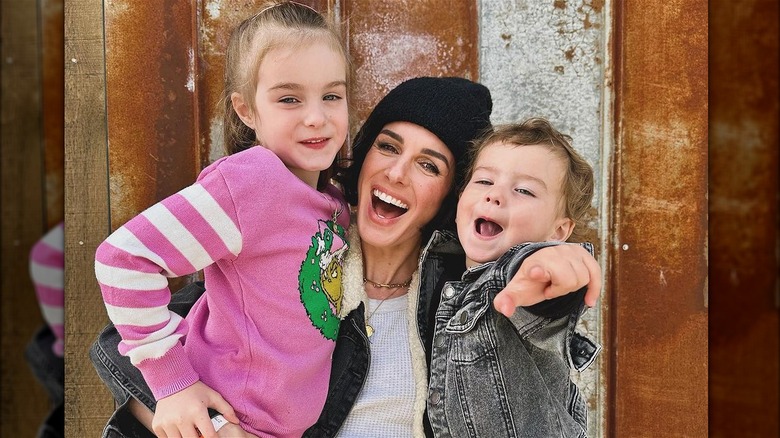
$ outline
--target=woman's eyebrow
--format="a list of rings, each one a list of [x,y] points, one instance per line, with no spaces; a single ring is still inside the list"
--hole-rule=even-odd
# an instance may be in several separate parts
[[[382,129],[379,133],[384,134],[391,137],[397,141],[403,143],[404,141],[403,137],[396,133],[390,130],[386,129]]]
[[[446,156],[437,151],[431,149],[426,148],[422,149],[423,154],[424,153],[430,155],[439,159],[444,162],[447,166],[449,169],[450,165],[450,164]]]

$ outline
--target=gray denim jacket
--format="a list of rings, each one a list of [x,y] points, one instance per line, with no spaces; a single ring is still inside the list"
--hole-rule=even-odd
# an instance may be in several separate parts
[[[435,317],[427,408],[431,427],[436,437],[587,437],[587,405],[576,386],[570,379],[570,369],[582,371],[593,362],[601,347],[589,339],[575,332],[575,326],[584,308],[582,289],[578,302],[565,313],[554,317],[540,316],[526,308],[518,308],[510,319],[495,311],[492,300],[517,270],[525,257],[542,247],[558,244],[554,242],[539,243],[517,245],[496,261],[473,268],[464,273],[460,281],[446,282]],[[592,253],[591,244],[583,244]]]

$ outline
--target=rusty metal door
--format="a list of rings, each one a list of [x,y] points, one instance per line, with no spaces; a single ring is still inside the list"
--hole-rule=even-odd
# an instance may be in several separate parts
[[[719,1],[710,11],[710,103],[710,133],[709,204],[711,309],[709,354],[710,362],[710,432],[712,437],[780,437],[778,402],[780,349],[780,263],[780,241],[778,237],[778,138],[778,2],[771,0],[748,0],[739,2]]]
[[[357,67],[356,109],[361,120],[382,94],[406,78],[419,75],[456,75],[478,80],[489,86],[495,100],[494,122],[508,122],[531,116],[546,116],[575,138],[575,144],[595,167],[599,181],[588,230],[605,272],[605,288],[598,308],[589,310],[583,327],[605,345],[601,359],[579,380],[591,402],[591,436],[660,436],[658,418],[664,418],[663,429],[678,437],[707,435],[707,317],[706,206],[707,180],[707,2],[697,0],[677,9],[666,2],[601,2],[489,0],[435,1],[323,0],[305,2],[319,9],[335,9],[346,25],[346,38]],[[66,350],[67,436],[97,436],[112,410],[112,401],[88,364],[87,348],[107,320],[96,281],[91,274],[95,248],[110,232],[149,205],[192,182],[200,169],[221,155],[217,142],[220,127],[214,111],[222,74],[223,50],[231,27],[257,10],[253,2],[172,0],[150,3],[89,0],[76,0],[65,4],[65,90],[67,299]]]

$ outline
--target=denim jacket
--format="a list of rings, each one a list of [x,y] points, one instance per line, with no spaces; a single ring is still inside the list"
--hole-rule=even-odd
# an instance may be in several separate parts
[[[440,437],[585,437],[587,432],[587,405],[569,376],[571,368],[582,372],[593,360],[601,347],[575,332],[575,326],[584,307],[581,299],[569,312],[554,318],[537,315],[524,308],[518,308],[510,319],[494,310],[493,299],[518,269],[521,262],[535,250],[555,243],[518,244],[497,260],[473,268],[464,273],[461,281],[448,282],[444,287],[435,319],[430,369],[428,412],[434,435]]]
[[[364,304],[347,307],[348,312],[341,323],[333,358],[329,392],[321,415],[316,423],[305,432],[304,437],[334,437],[349,413],[367,377],[370,360],[370,345],[365,329]],[[436,232],[422,251],[419,262],[419,281],[415,281],[418,287],[410,289],[410,303],[417,318],[409,323],[416,325],[417,336],[409,342],[423,346],[424,357],[418,359],[429,366],[447,360],[446,349],[432,348],[433,336],[442,289],[447,281],[460,279],[465,266],[463,251],[454,235],[449,232]],[[422,391],[417,395],[425,405],[426,399],[436,426],[437,435],[447,436],[447,428],[456,426],[443,423],[453,412],[442,413],[443,409],[456,406],[446,401],[442,405],[431,403],[439,396],[433,386],[430,391]],[[548,316],[560,311],[561,304],[582,301],[582,294],[570,294],[564,297],[526,309],[531,314]],[[582,370],[592,361],[599,349],[596,345],[587,341],[578,350],[585,352],[571,359]],[[544,327],[551,326],[555,334],[559,330],[549,317],[540,316],[537,322],[538,328],[528,330],[528,335],[540,340],[545,336]],[[415,431],[425,431],[424,436],[434,436],[427,415],[422,415],[421,423],[414,426]],[[415,377],[419,388],[428,388],[428,369],[420,371],[415,367]],[[526,250],[514,260],[514,267],[519,266],[523,259],[546,244],[528,246]],[[355,249],[360,248],[360,242],[350,242],[351,252],[357,259],[361,258]],[[485,412],[495,420],[505,418],[502,413]],[[576,322],[582,305],[578,305],[572,324]],[[459,430],[453,430],[452,436],[462,436]],[[439,381],[438,372],[430,378]],[[344,271],[349,269],[347,265],[351,256],[349,254]],[[349,234],[356,237],[357,232],[353,229]],[[345,295],[350,287],[345,285]],[[492,437],[501,435],[479,435]],[[349,272],[344,276],[349,279]],[[567,373],[565,381],[569,382]]]

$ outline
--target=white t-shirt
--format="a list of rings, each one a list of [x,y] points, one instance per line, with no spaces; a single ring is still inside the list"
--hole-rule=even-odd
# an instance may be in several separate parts
[[[343,438],[388,438],[411,437],[414,418],[415,386],[409,342],[407,313],[408,293],[400,297],[389,299],[379,306],[382,300],[368,299],[366,315],[370,315],[368,323],[375,329],[370,339],[370,363],[367,379],[351,411],[337,436]]]

